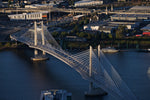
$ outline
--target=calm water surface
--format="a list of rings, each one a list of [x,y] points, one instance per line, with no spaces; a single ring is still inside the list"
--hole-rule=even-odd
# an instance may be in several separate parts
[[[65,89],[73,94],[72,99],[75,100],[84,100],[84,92],[88,90],[88,81],[82,79],[82,77],[73,69],[69,67],[69,66],[55,58],[49,55],[50,59],[51,60],[41,62],[37,62],[35,63],[30,60],[30,57],[32,57],[32,50],[28,49],[24,50],[20,50],[14,49],[16,50],[9,50],[1,51],[0,54],[0,100],[39,100],[40,98],[40,94],[41,90],[54,89]],[[138,52],[118,52],[120,53],[109,54],[105,54],[106,56],[121,76],[128,86],[133,92],[137,97],[140,100],[150,100],[150,53]],[[115,100],[110,97],[111,96],[106,96],[103,100]],[[96,98],[94,99],[90,99],[93,100],[101,100]]]

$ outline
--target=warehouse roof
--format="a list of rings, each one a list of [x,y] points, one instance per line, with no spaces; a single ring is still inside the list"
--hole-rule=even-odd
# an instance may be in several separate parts
[[[150,6],[135,6],[131,8],[130,7],[130,11],[145,11],[143,10],[147,11],[150,11]]]
[[[150,32],[150,24],[148,24],[148,25],[140,29],[143,30],[149,30]]]

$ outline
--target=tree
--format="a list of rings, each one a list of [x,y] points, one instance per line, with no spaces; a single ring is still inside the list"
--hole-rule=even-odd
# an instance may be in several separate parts
[[[63,37],[67,35],[69,33],[65,32],[61,32],[61,36]]]
[[[11,1],[12,0],[8,0],[8,7],[10,7]]]
[[[86,33],[82,32],[80,32],[78,36],[81,37],[86,37]]]
[[[84,21],[84,23],[85,25],[89,23],[89,19],[86,18]]]
[[[113,38],[111,33],[109,33],[108,36],[111,40]]]
[[[2,43],[0,41],[0,47],[2,47]]]
[[[79,23],[80,27],[81,26],[84,24],[84,20],[80,20]]]
[[[125,33],[127,33],[126,26],[122,25],[119,25],[117,30],[116,31],[116,38],[123,38]]]
[[[8,41],[5,45],[5,47],[10,47],[11,45]]]
[[[103,32],[101,32],[101,39],[106,39],[107,38],[107,34]]]
[[[55,37],[56,37],[60,34],[58,32],[54,32],[51,34]]]
[[[79,26],[77,25],[76,24],[72,31],[75,32],[75,33],[79,31]]]
[[[87,33],[87,39],[91,39],[92,37],[93,36],[89,33]]]

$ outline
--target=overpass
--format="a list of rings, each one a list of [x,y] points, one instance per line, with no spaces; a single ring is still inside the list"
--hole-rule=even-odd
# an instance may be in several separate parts
[[[47,11],[52,12],[62,12],[71,13],[75,13],[90,14],[91,12],[91,10],[89,9],[84,9],[86,8],[82,9],[78,9],[80,8],[75,9],[71,9],[61,8],[55,8],[46,7],[42,8],[15,8],[11,9],[5,8],[6,9],[1,9],[0,12],[5,13],[13,13],[26,12],[26,13],[33,12]]]

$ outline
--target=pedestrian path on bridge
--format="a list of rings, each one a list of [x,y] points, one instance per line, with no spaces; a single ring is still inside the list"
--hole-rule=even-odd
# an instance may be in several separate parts
[[[43,51],[43,54],[47,53],[55,57],[68,65],[72,68],[76,70],[83,78],[84,79],[88,80],[89,82],[95,84],[93,85],[99,87],[103,90],[109,94],[116,98],[116,100],[137,100],[136,96],[135,96],[125,83],[117,72],[111,64],[107,59],[103,53],[100,49],[100,46],[98,46],[98,50],[95,51],[90,45],[90,48],[87,50],[83,51],[76,54],[72,54],[62,49],[61,46],[60,46],[49,32],[46,26],[44,26],[42,22],[38,26],[35,21],[34,27],[33,25],[31,28],[22,30],[19,32],[15,33],[10,36],[12,38],[11,39],[24,43],[30,47],[35,49],[35,56],[39,55],[37,50],[39,50]]]

